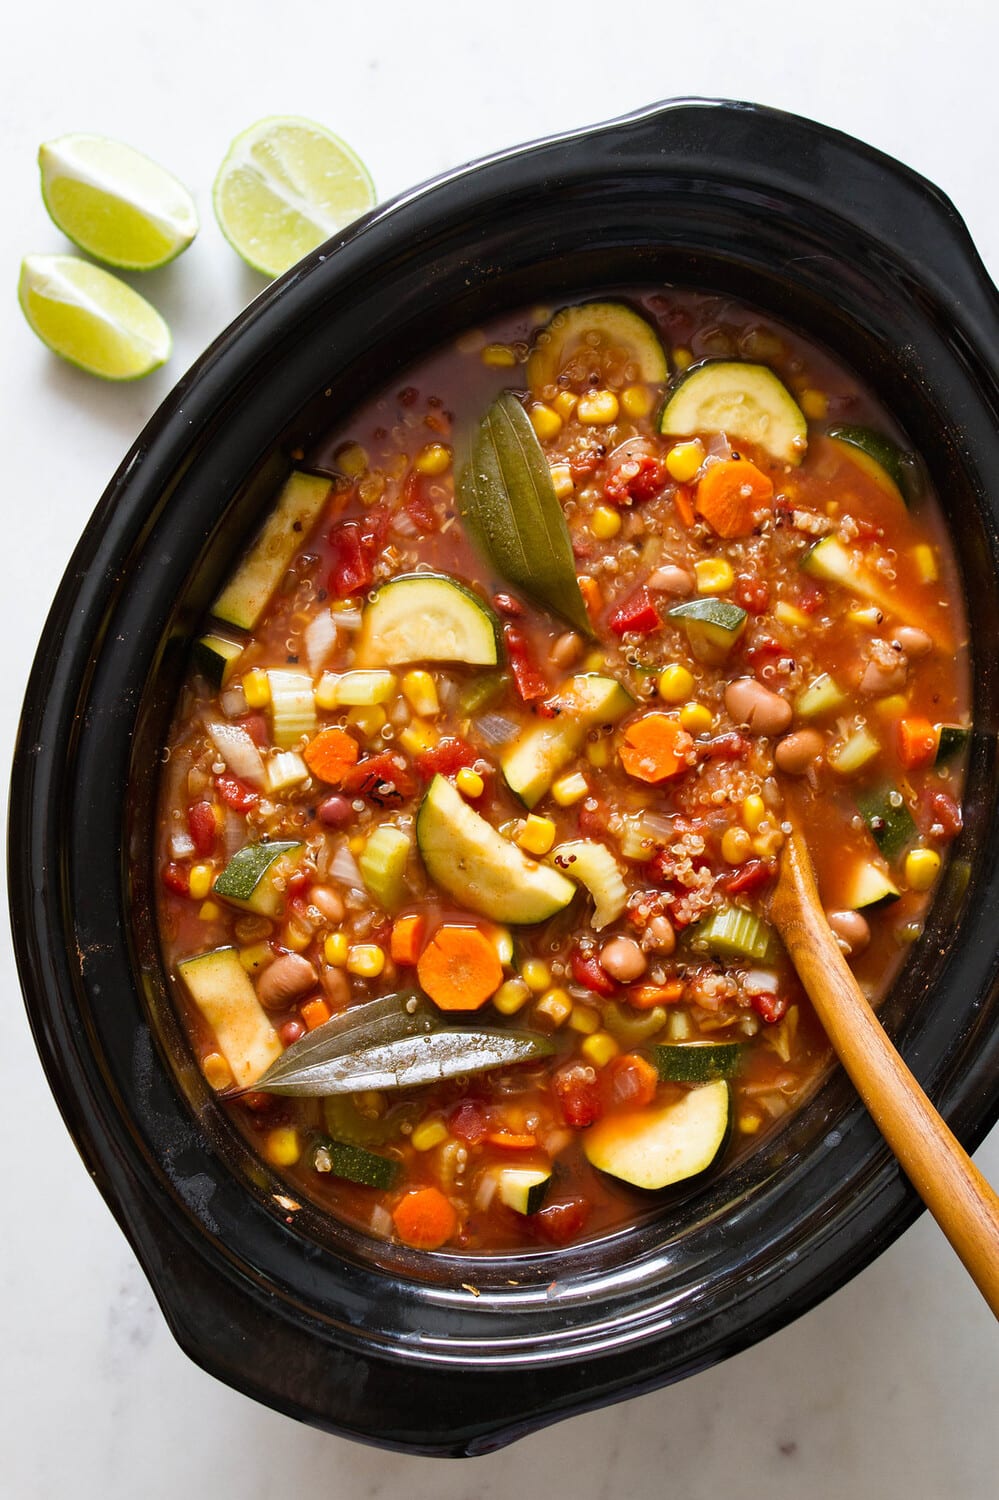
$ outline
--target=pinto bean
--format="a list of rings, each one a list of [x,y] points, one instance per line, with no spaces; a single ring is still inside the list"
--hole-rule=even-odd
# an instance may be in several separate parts
[[[774,752],[774,760],[779,770],[786,774],[796,776],[803,775],[822,753],[824,746],[823,736],[815,729],[805,729],[788,734],[777,743]]]
[[[933,649],[934,644],[931,636],[926,632],[916,627],[904,625],[894,630],[892,639],[899,644],[907,657],[912,658],[918,658],[929,654]]]
[[[574,631],[568,631],[558,637],[553,644],[550,651],[550,659],[556,667],[564,668],[572,665],[579,657],[583,648],[583,641],[580,635]]]
[[[681,566],[670,564],[658,567],[648,578],[646,586],[650,589],[681,597],[690,595],[694,590],[695,582],[693,575]]]
[[[749,728],[753,733],[766,736],[781,735],[789,726],[793,716],[791,705],[780,695],[771,691],[751,677],[743,677],[729,683],[725,690],[725,704],[730,715],[736,722]]]
[[[643,947],[662,955],[669,956],[675,951],[676,943],[675,931],[668,917],[661,915],[651,919],[646,926],[642,942]]]
[[[867,921],[860,912],[852,910],[826,912],[826,918],[829,926],[849,954],[861,951],[870,941],[870,929]]]
[[[271,1009],[280,1009],[316,985],[318,976],[314,966],[300,954],[287,953],[279,956],[264,971],[257,983],[257,996],[262,1006]]]
[[[344,917],[345,909],[344,903],[339,893],[330,887],[317,885],[310,889],[308,899],[310,904],[315,907],[330,923],[337,924],[341,923]]]
[[[616,937],[605,944],[599,955],[600,964],[613,979],[623,984],[636,979],[646,970],[646,960],[638,943],[628,937]]]

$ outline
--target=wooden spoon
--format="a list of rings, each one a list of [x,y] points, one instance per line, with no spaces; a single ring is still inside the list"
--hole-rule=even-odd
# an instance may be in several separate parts
[[[935,1109],[889,1040],[855,978],[824,916],[807,845],[799,828],[793,824],[782,853],[779,876],[771,902],[771,915],[834,1049],[881,1132],[914,1187],[953,1246],[993,1312],[999,1319],[999,1199]]]

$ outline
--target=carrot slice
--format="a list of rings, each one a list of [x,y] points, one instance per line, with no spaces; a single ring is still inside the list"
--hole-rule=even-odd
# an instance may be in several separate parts
[[[910,770],[929,764],[935,757],[937,749],[937,732],[929,720],[920,716],[912,716],[898,721],[897,730],[897,748],[899,761],[903,768]]]
[[[504,1130],[498,1130],[487,1134],[485,1138],[487,1142],[497,1147],[512,1150],[522,1150],[533,1149],[537,1143],[536,1135],[528,1133],[520,1133]]]
[[[454,1234],[458,1226],[457,1214],[447,1197],[438,1188],[430,1186],[417,1189],[406,1194],[395,1207],[392,1216],[398,1236],[406,1244],[416,1249],[431,1250],[439,1248]]]
[[[673,494],[673,503],[681,521],[688,529],[695,523],[695,510],[689,486],[681,484],[677,486]]]
[[[634,985],[625,990],[624,998],[634,1009],[649,1010],[661,1005],[674,1003],[683,998],[685,987],[683,980],[673,980],[661,985],[651,984]]]
[[[313,1030],[330,1019],[331,1011],[324,1001],[317,998],[302,1005],[300,1009],[300,1013],[302,1020],[309,1031]]]
[[[310,742],[304,752],[304,759],[312,774],[318,779],[333,785],[338,785],[348,771],[356,764],[359,754],[359,747],[355,739],[343,729],[331,727],[319,732]]]
[[[597,580],[590,575],[579,575],[578,583],[589,617],[594,620],[598,616],[603,606],[603,597],[601,588]]]
[[[613,1105],[627,1105],[638,1107],[650,1104],[655,1097],[659,1081],[657,1071],[641,1054],[627,1053],[615,1057],[607,1066],[602,1081]]]
[[[774,490],[771,480],[755,465],[745,459],[733,459],[719,462],[708,467],[697,486],[696,499],[697,510],[721,538],[735,538],[750,535],[754,530],[757,513],[772,502]]]
[[[421,987],[440,1009],[448,1011],[474,1010],[480,1008],[501,985],[503,977],[502,965],[492,942],[476,927],[451,924],[442,924],[419,956],[417,974]]]
[[[417,913],[398,917],[393,925],[390,942],[391,957],[396,964],[413,965],[417,963],[422,948],[426,922],[423,915]]]
[[[628,774],[644,782],[656,784],[681,774],[689,768],[686,758],[693,746],[693,739],[675,718],[663,713],[650,713],[637,720],[626,729],[619,755],[623,767]]]

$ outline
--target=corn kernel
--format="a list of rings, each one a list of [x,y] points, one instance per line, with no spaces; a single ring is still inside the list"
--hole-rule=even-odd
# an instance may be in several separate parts
[[[593,1035],[586,1037],[580,1048],[581,1054],[596,1067],[601,1068],[606,1066],[620,1051],[619,1043],[606,1031],[597,1031]]]
[[[749,834],[742,828],[733,826],[726,829],[721,841],[721,853],[726,862],[733,865],[743,864],[748,858],[752,848],[752,841]]]
[[[680,483],[688,483],[693,480],[705,458],[705,450],[701,441],[693,440],[676,444],[668,453],[665,460],[667,469],[673,479]]]
[[[210,863],[197,863],[190,868],[189,877],[189,894],[193,900],[202,901],[208,896],[213,884],[214,874],[214,866]]]
[[[322,710],[331,711],[337,706],[337,692],[341,674],[329,672],[324,672],[314,690],[314,699],[317,707]]]
[[[414,459],[414,468],[417,473],[427,476],[438,476],[443,474],[451,467],[452,455],[450,448],[445,445],[437,443],[430,443],[419,450]]]
[[[414,669],[404,675],[401,682],[402,693],[415,714],[424,717],[434,717],[439,711],[439,700],[435,682],[431,674],[427,671]]]
[[[534,1005],[533,1016],[555,1027],[563,1025],[571,1016],[574,1006],[572,998],[564,988],[554,987],[546,990]]]
[[[297,1130],[290,1126],[282,1126],[271,1130],[265,1138],[263,1155],[273,1165],[279,1167],[289,1167],[297,1162],[301,1154],[301,1144]]]
[[[571,470],[568,464],[560,464],[551,467],[551,477],[554,490],[557,498],[562,499],[566,498],[574,491],[574,482]]]
[[[798,403],[805,417],[811,420],[821,421],[828,415],[828,399],[824,392],[809,388],[799,394]]]
[[[637,384],[626,387],[622,392],[620,399],[620,406],[625,415],[633,419],[640,419],[648,416],[651,412],[655,403],[655,397],[653,393],[647,386]]]
[[[480,358],[485,365],[495,368],[513,368],[517,363],[516,353],[508,346],[497,343],[492,343],[485,346],[481,352]]]
[[[675,367],[678,371],[683,371],[689,368],[693,361],[693,355],[691,350],[683,346],[679,346],[672,351],[672,360]]]
[[[398,740],[401,747],[410,755],[417,756],[432,748],[437,742],[438,736],[433,727],[416,719],[398,734]]]
[[[205,900],[202,904],[199,910],[199,919],[205,922],[211,922],[219,920],[222,915],[222,909],[216,902],[209,900]]]
[[[616,422],[619,414],[619,404],[617,396],[610,390],[598,390],[588,392],[579,398],[576,407],[576,414],[579,421],[587,425],[608,425]]]
[[[509,1016],[520,1011],[530,998],[531,990],[524,980],[517,978],[511,978],[504,982],[492,997],[492,1004],[501,1014]]]
[[[493,926],[488,934],[502,965],[506,967],[512,965],[514,954],[514,945],[512,933],[508,927],[500,925]]]
[[[447,1139],[448,1133],[447,1127],[440,1118],[427,1118],[415,1126],[410,1136],[410,1143],[416,1151],[424,1152],[431,1149]]]
[[[530,813],[527,818],[516,840],[519,847],[528,853],[539,857],[548,853],[554,842],[556,831],[555,824],[551,819]]]
[[[590,519],[590,530],[593,536],[600,540],[609,540],[621,530],[622,518],[619,510],[606,506],[596,506]]]
[[[357,478],[364,474],[369,466],[369,459],[365,449],[358,443],[349,443],[335,455],[336,464],[341,473],[350,478]]]
[[[784,836],[780,829],[774,828],[769,828],[752,839],[752,850],[760,858],[766,859],[773,857],[784,845]]]
[[[610,765],[612,758],[612,745],[610,739],[602,737],[586,744],[585,752],[588,763],[596,769],[603,769]]]
[[[883,612],[875,606],[867,606],[850,610],[847,615],[847,619],[852,623],[866,630],[874,631],[881,627],[884,617]]]
[[[584,775],[580,772],[575,772],[562,777],[553,784],[551,791],[556,804],[562,807],[568,807],[583,799],[589,793],[589,786]]]
[[[354,835],[348,841],[348,847],[351,853],[356,856],[360,855],[366,847],[367,840],[364,835]]]
[[[395,674],[385,669],[347,671],[339,677],[336,693],[337,706],[350,706],[369,707],[386,703],[394,694],[398,685]]]
[[[364,737],[370,739],[378,735],[387,722],[387,714],[381,704],[370,706],[357,706],[350,709],[347,715],[347,723],[351,726],[360,730]]]
[[[228,1088],[234,1081],[231,1069],[226,1059],[221,1053],[213,1052],[203,1056],[201,1063],[203,1075],[211,1088],[218,1091]]]
[[[484,781],[481,775],[469,767],[460,767],[455,779],[457,788],[462,795],[473,800],[481,796],[484,790]]]
[[[740,1133],[752,1135],[758,1132],[762,1123],[762,1119],[760,1115],[754,1111],[747,1111],[739,1115],[738,1120],[738,1128]]]
[[[681,664],[673,663],[664,668],[658,677],[657,688],[659,696],[665,701],[672,704],[682,703],[689,698],[694,686],[694,679],[689,670]]]
[[[312,938],[311,929],[293,918],[289,918],[284,927],[282,938],[284,946],[296,952],[301,952],[310,945]]]
[[[893,694],[876,700],[873,706],[876,712],[882,717],[890,720],[902,717],[906,712],[909,706],[908,700],[904,694]]]
[[[521,978],[531,991],[539,994],[546,990],[550,984],[551,980],[550,969],[541,959],[528,959],[521,965]]]
[[[802,610],[788,601],[780,600],[774,607],[774,617],[781,623],[794,628],[803,629],[808,628],[810,623],[809,618]]]
[[[680,710],[679,717],[681,725],[686,732],[695,736],[706,734],[710,731],[713,725],[713,716],[711,712],[705,705],[695,702],[686,703]]]
[[[252,709],[264,708],[270,702],[271,696],[270,683],[266,672],[259,669],[253,669],[245,674],[242,680],[243,693],[248,706]]]
[[[245,970],[252,976],[260,972],[274,957],[273,951],[268,943],[260,942],[245,947],[239,950],[240,961]]]
[[[935,881],[941,866],[941,857],[936,851],[926,848],[915,848],[906,855],[904,870],[906,882],[910,889],[921,892],[929,889]]]
[[[577,398],[575,394],[569,391],[561,391],[554,399],[553,406],[564,422],[568,421],[573,414],[577,404]]]
[[[583,662],[581,670],[585,673],[597,673],[601,672],[605,665],[606,659],[604,652],[597,650],[593,650],[587,654]]]
[[[563,426],[563,419],[555,409],[542,403],[537,403],[532,406],[529,412],[529,417],[536,435],[541,443],[550,441],[558,435]]]
[[[699,560],[694,564],[697,592],[701,594],[718,594],[731,589],[734,583],[734,572],[728,560],[720,558],[708,558]]]
[[[913,548],[913,557],[920,582],[931,583],[938,581],[939,573],[935,551],[931,544],[925,543],[920,543]]]
[[[327,963],[333,967],[342,968],[346,965],[348,950],[348,939],[346,933],[340,931],[326,935],[324,942],[324,956]]]
[[[766,806],[761,796],[757,793],[752,793],[744,798],[742,805],[742,817],[746,828],[752,833],[758,832],[766,817]]]
[[[385,954],[382,948],[375,944],[358,944],[350,947],[347,952],[346,967],[348,972],[362,978],[377,978],[382,972],[385,965]]]
[[[591,1035],[600,1029],[600,1016],[598,1012],[593,1006],[583,1003],[575,1003],[568,1021],[570,1029],[584,1035]]]

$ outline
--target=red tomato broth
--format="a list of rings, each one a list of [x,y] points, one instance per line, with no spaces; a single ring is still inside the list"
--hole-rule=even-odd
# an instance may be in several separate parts
[[[853,518],[858,542],[883,545],[891,594],[945,645],[907,664],[905,714],[939,723],[967,723],[968,680],[959,579],[940,512],[927,496],[910,512],[822,431],[838,420],[900,435],[868,392],[820,348],[749,309],[695,293],[630,295],[675,357],[761,360],[793,390],[822,393],[829,416],[809,422],[807,457],[792,469],[744,441],[730,445],[773,481],[779,526],[724,541],[677,500],[675,482],[621,505],[614,450],[633,438],[645,438],[661,461],[673,441],[654,436],[654,413],[604,426],[569,420],[543,447],[552,467],[568,463],[576,480],[563,504],[579,574],[597,581],[596,641],[566,647],[569,627],[490,572],[454,515],[454,468],[417,476],[413,460],[429,445],[460,445],[500,389],[526,390],[522,357],[541,320],[533,312],[506,318],[430,357],[306,455],[306,465],[334,476],[326,506],[242,652],[232,682],[220,695],[194,673],[175,716],[161,792],[159,924],[167,966],[223,945],[306,954],[318,977],[307,991],[267,1014],[276,1030],[301,1021],[302,1004],[321,997],[332,1012],[415,984],[414,969],[389,958],[391,915],[329,874],[331,853],[401,813],[410,822],[428,783],[417,752],[403,752],[412,792],[390,807],[351,793],[351,822],[325,829],[315,807],[337,787],[312,782],[286,798],[262,796],[246,807],[213,789],[221,774],[203,726],[252,669],[303,665],[306,628],[322,610],[357,612],[370,587],[417,568],[455,576],[497,607],[523,639],[552,694],[599,649],[602,671],[625,683],[636,707],[614,731],[594,731],[568,770],[586,776],[587,797],[565,808],[546,795],[534,811],[554,823],[553,843],[596,835],[612,849],[626,873],[630,905],[603,933],[593,933],[580,902],[538,926],[517,927],[514,978],[530,960],[549,965],[551,990],[568,991],[576,1012],[593,1011],[605,1036],[610,1005],[632,1021],[655,1009],[621,982],[605,995],[579,981],[572,955],[589,962],[616,935],[641,939],[656,916],[672,915],[679,951],[646,954],[645,987],[684,980],[683,999],[665,1001],[666,1028],[633,1045],[622,1031],[618,1056],[669,1039],[669,1016],[684,1013],[693,1039],[738,1039],[746,1045],[734,1092],[732,1154],[749,1149],[812,1092],[830,1059],[825,1037],[783,955],[766,965],[777,977],[781,1017],[771,1021],[721,963],[683,949],[683,934],[712,908],[699,903],[698,866],[711,872],[715,899],[743,866],[725,861],[720,846],[745,799],[773,780],[772,743],[735,724],[725,707],[725,682],[747,675],[792,702],[819,673],[854,679],[872,639],[871,627],[848,618],[856,602],[842,588],[810,578],[797,567],[807,539],[792,517]],[[556,1046],[553,1059],[360,1101],[373,1149],[403,1162],[403,1174],[391,1190],[364,1187],[314,1169],[309,1143],[328,1134],[324,1102],[256,1094],[222,1105],[243,1134],[287,1179],[293,1193],[368,1231],[392,1235],[391,1208],[414,1187],[440,1187],[457,1210],[457,1228],[445,1248],[475,1252],[504,1251],[601,1235],[644,1214],[657,1200],[590,1165],[582,1148],[593,1119],[626,1107],[603,1082],[607,1070],[579,1053],[591,1032],[550,1022],[534,991],[508,1024],[545,1032]],[[937,791],[959,801],[962,764],[906,771],[899,764],[894,723],[851,690],[841,708],[814,721],[828,750],[847,738],[858,716],[878,727],[877,763],[854,778],[837,778],[827,765],[795,783],[827,910],[843,908],[851,862],[871,855],[871,836],[853,802],[857,788],[885,780],[910,787],[913,813]],[[325,840],[326,856],[290,881],[285,913],[273,920],[230,909],[221,901],[184,892],[176,875],[206,861],[197,851],[177,857],[173,841],[193,805],[220,807],[213,876],[243,838]],[[679,624],[666,615],[677,596],[651,592],[661,626],[622,634],[608,622],[660,566],[688,568],[709,558],[728,561],[735,581],[723,596],[751,603],[745,630],[729,661],[716,667],[695,660]],[[681,663],[694,679],[689,698],[711,712],[710,732],[696,732],[689,771],[652,785],[624,774],[617,754],[623,727],[645,712],[678,713],[655,689],[660,668]],[[497,749],[460,708],[461,695],[483,676],[481,668],[429,663],[443,702],[433,732],[471,747],[484,785],[470,805],[500,831],[526,815],[497,767]],[[882,998],[920,928],[932,893],[902,888],[898,901],[869,915],[870,942],[849,960],[865,990]],[[554,1170],[543,1213],[518,1214],[483,1187],[493,1168],[510,1164]],[[558,388],[531,396],[546,405],[560,392],[635,383],[634,365],[587,350],[571,359]],[[421,913],[425,946],[443,921],[485,924],[434,888],[414,854],[403,913]],[[345,925],[353,944],[381,945],[386,962],[375,977],[352,975],[325,960],[325,939]],[[620,853],[628,821],[647,811],[674,820],[674,838],[695,840],[679,857],[651,838],[638,858]],[[374,537],[359,591],[338,599],[344,522]],[[358,737],[361,759],[400,749],[392,719],[368,737],[342,708],[318,714],[318,729],[341,725]],[[217,1053],[216,1038],[182,982],[174,988],[194,1053],[203,1060]],[[486,712],[534,724],[546,704],[521,700],[510,666]],[[308,897],[314,885],[337,892],[347,908],[343,923],[318,920]],[[736,902],[764,915],[777,847],[765,859],[768,880]],[[621,529],[601,540],[590,523],[607,502],[620,507]],[[456,1112],[474,1105],[489,1128],[481,1137],[449,1127]],[[411,1141],[420,1120],[440,1121],[445,1137],[421,1151]],[[940,581],[921,582],[913,548],[932,546]],[[280,1131],[295,1131],[302,1149],[298,1161],[274,1160]],[[351,625],[323,667],[343,671],[357,634]],[[932,834],[929,816],[915,819],[924,843],[943,854],[949,837]],[[362,474],[341,472],[348,442],[367,454]],[[486,344],[513,350],[514,365],[488,365],[481,354]],[[689,1085],[662,1082],[656,1103],[683,1098]],[[485,1137],[505,1133],[535,1140],[513,1151]],[[776,620],[779,603],[799,609],[806,624]],[[261,713],[243,707],[244,716],[259,740]],[[499,1021],[489,1001],[470,1023]],[[199,848],[208,848],[204,812],[198,812]],[[443,768],[453,781],[465,753]]]

